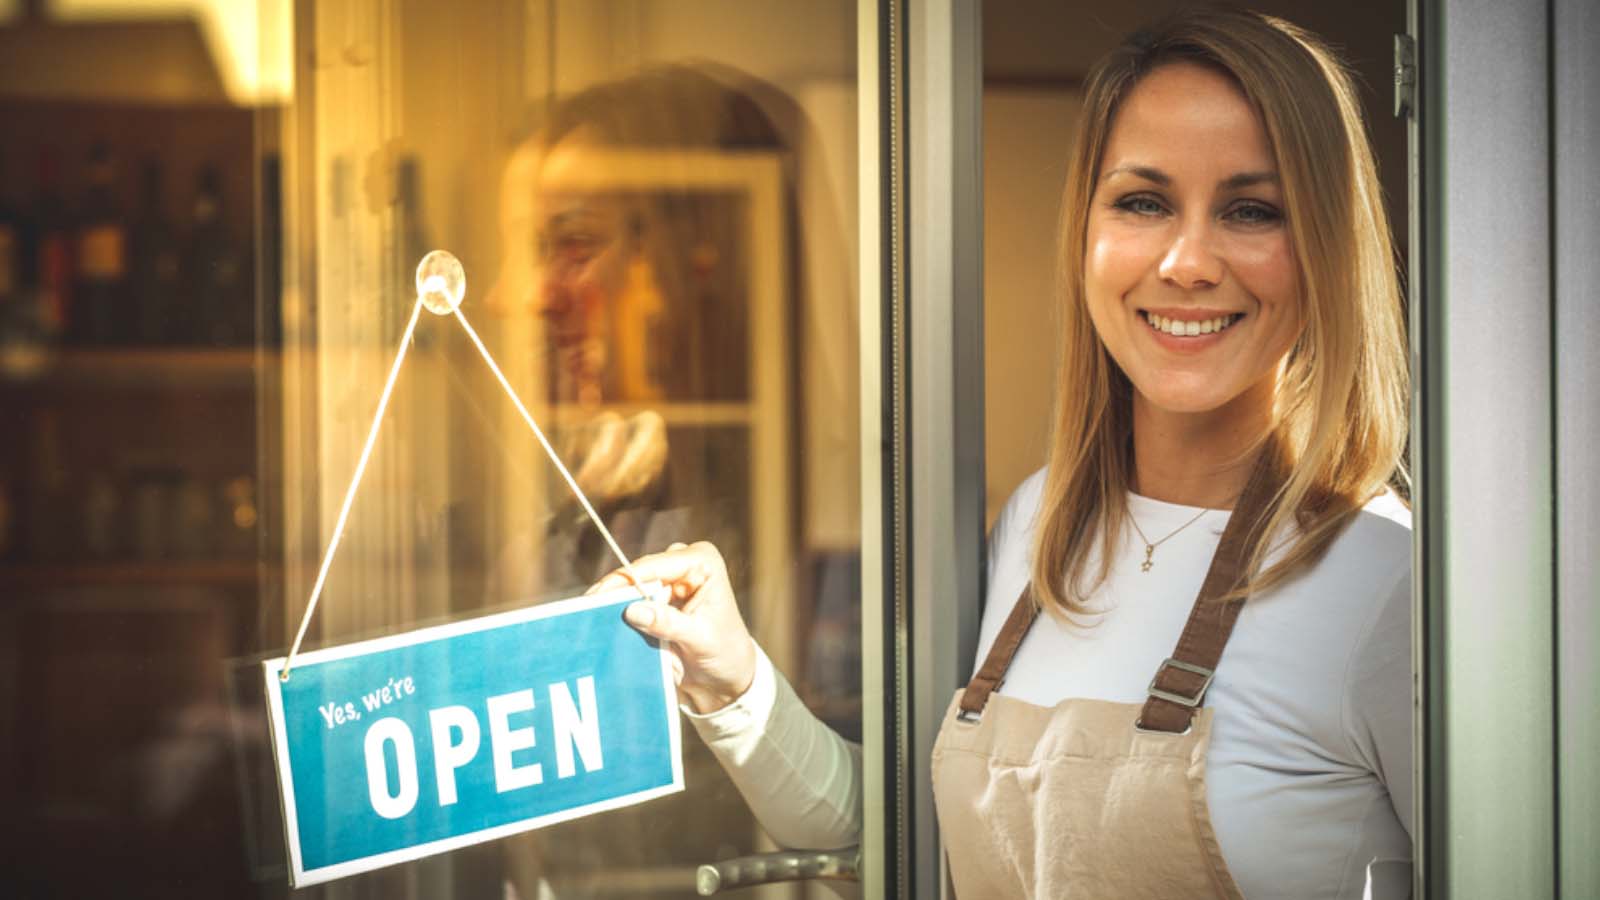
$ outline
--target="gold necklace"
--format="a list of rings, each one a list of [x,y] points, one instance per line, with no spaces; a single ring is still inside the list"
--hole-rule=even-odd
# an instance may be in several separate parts
[[[1139,536],[1145,543],[1145,558],[1141,565],[1141,572],[1149,572],[1153,566],[1152,556],[1155,548],[1196,522],[1211,509],[1203,509],[1191,519],[1159,540],[1151,542],[1139,526],[1130,508],[1128,512],[1128,517]]]

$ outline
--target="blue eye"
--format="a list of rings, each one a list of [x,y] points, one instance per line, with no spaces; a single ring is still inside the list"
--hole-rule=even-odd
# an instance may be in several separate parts
[[[1165,208],[1159,201],[1147,194],[1136,194],[1118,199],[1113,205],[1118,209],[1138,215],[1149,216],[1159,215],[1165,212]]]
[[[1235,207],[1227,213],[1228,217],[1239,223],[1251,225],[1274,223],[1282,219],[1281,213],[1273,207],[1259,203],[1246,203]]]

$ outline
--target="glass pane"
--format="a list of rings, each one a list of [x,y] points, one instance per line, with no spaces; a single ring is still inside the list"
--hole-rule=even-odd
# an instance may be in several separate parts
[[[258,37],[253,9],[241,22],[196,15],[183,4],[119,4],[114,15],[102,3],[0,3],[0,298],[0,749],[4,894],[11,896],[246,896],[253,893],[223,661],[262,647],[263,594],[278,578],[270,547],[276,500],[263,492],[258,461],[272,439],[259,402],[271,372],[256,365],[256,113],[267,101],[258,71],[240,56]]]
[[[475,3],[278,1],[244,5],[33,3],[0,12],[0,253],[0,446],[0,763],[16,884],[22,896],[286,896],[283,827],[260,686],[260,660],[285,654],[301,622],[416,294],[412,272],[428,249],[448,248],[466,267],[464,314],[630,557],[705,538],[722,548],[753,634],[812,711],[848,738],[860,736],[855,3],[530,0]],[[617,564],[457,321],[422,316],[306,637],[308,650],[576,595]],[[685,726],[683,793],[312,888],[305,895],[488,898],[692,896],[697,865],[774,848],[692,728]],[[753,896],[812,897],[817,886],[791,883],[750,892]]]
[[[704,538],[722,548],[754,636],[820,715],[851,733],[859,720],[856,578],[853,241],[841,215],[854,208],[854,7],[840,4],[798,11],[784,4],[536,3],[474,5],[361,3],[297,7],[293,29],[312,62],[301,69],[278,136],[286,187],[281,489],[286,505],[286,641],[309,593],[415,295],[411,272],[426,250],[445,247],[463,260],[469,289],[461,310],[629,557]],[[310,633],[324,644],[573,595],[619,564],[457,322],[427,315],[419,327]],[[529,897],[689,896],[698,863],[770,849],[735,788],[693,732],[685,728],[685,792],[506,839],[488,847],[355,878],[398,895],[421,879]]]

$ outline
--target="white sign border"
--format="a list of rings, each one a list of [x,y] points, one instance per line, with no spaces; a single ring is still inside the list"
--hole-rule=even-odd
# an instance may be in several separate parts
[[[684,790],[681,726],[670,654],[663,643],[659,652],[673,776],[671,783],[581,806],[408,847],[307,870],[303,866],[280,680],[287,657],[272,658],[262,663],[269,706],[269,715],[289,859],[290,883],[295,888],[321,883],[481,843],[596,813],[632,805]],[[658,582],[647,582],[640,588],[628,587],[425,628],[399,634],[297,654],[295,667],[333,661],[615,604],[644,593],[652,600],[664,602],[669,592]]]

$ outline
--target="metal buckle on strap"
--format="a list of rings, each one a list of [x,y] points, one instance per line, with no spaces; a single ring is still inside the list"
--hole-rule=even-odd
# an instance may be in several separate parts
[[[984,706],[975,712],[967,710],[963,707],[958,708],[955,719],[959,722],[967,724],[976,724],[981,720],[984,708],[992,695],[998,691],[1005,681],[1003,676],[993,686],[984,698]]]
[[[1214,676],[1214,670],[1209,669],[1169,657],[1159,667],[1148,688],[1148,695],[1190,708],[1198,707]],[[1203,677],[1204,681],[1192,696],[1188,696],[1164,690],[1157,687],[1157,683],[1164,668],[1168,666]]]
[[[1158,735],[1169,737],[1177,737],[1189,735],[1193,729],[1193,720],[1180,732],[1170,732],[1145,727],[1141,718],[1135,720],[1134,727],[1135,731],[1143,734]]]

